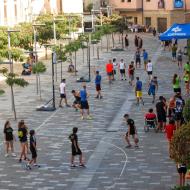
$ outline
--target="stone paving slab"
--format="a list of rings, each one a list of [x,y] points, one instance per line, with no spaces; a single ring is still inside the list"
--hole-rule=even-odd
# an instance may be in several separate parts
[[[128,50],[124,52],[111,52],[102,54],[102,59],[98,61],[94,59],[91,64],[99,68],[103,77],[103,100],[98,100],[94,99],[95,93],[93,81],[87,85],[90,95],[90,105],[93,117],[91,121],[81,121],[79,112],[75,112],[72,108],[57,109],[54,113],[42,112],[37,112],[33,109],[41,103],[35,96],[35,80],[25,89],[15,88],[16,95],[19,118],[24,118],[30,128],[37,129],[37,136],[39,148],[39,161],[42,167],[39,169],[35,168],[31,171],[27,171],[23,169],[22,165],[18,163],[18,159],[8,158],[5,159],[1,150],[0,159],[0,169],[1,173],[0,186],[0,190],[5,189],[48,189],[63,190],[78,189],[86,187],[82,189],[95,190],[108,189],[153,190],[168,189],[177,182],[177,177],[175,165],[168,157],[167,148],[167,143],[163,134],[155,134],[154,132],[144,133],[143,128],[143,113],[152,105],[150,96],[145,98],[145,106],[135,107],[134,89],[129,86],[128,82],[116,80],[113,85],[109,86],[106,79],[105,66],[105,62],[110,58],[114,57],[126,59],[128,64],[132,60],[134,55],[133,34],[129,34],[132,50]],[[172,92],[171,83],[166,81],[170,81],[174,72],[178,71],[176,65],[172,65],[170,61],[167,61],[169,53],[162,52],[162,59],[158,58],[160,45],[157,40],[146,34],[141,34],[144,38],[144,45],[150,56],[156,62],[155,71],[159,78],[159,82],[160,86],[158,94],[163,94],[168,97]],[[78,168],[74,169],[70,169],[69,164],[69,160],[71,152],[68,136],[74,126],[79,127],[79,143],[85,155],[86,169]],[[126,127],[122,120],[123,115],[126,111],[130,113],[131,117],[135,119],[138,129],[140,141],[140,148],[137,150],[133,149],[125,150],[125,142],[122,136],[126,132]],[[49,67],[47,73],[42,75],[42,93],[43,101],[48,99],[51,96],[50,69]],[[12,117],[9,110],[9,99],[5,95],[0,98],[3,107],[0,107],[0,120],[2,124],[5,119]],[[81,89],[81,84],[75,83],[76,77],[66,73],[66,68],[63,73],[68,82],[68,93],[73,89]],[[142,69],[138,69],[136,73],[143,78],[145,85],[148,78]],[[86,66],[78,66],[79,73],[87,74]],[[56,99],[58,104],[58,81],[56,84]],[[17,124],[13,122],[15,130]],[[18,153],[18,144],[16,150]],[[78,58],[80,63],[81,57]],[[1,134],[0,139],[3,139]]]

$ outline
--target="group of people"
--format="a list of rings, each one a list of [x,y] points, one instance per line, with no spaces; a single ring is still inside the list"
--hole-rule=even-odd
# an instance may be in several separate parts
[[[18,138],[20,142],[20,154],[19,161],[20,163],[24,161],[26,161],[26,168],[28,169],[32,169],[31,165],[32,166],[34,166],[41,167],[36,163],[37,157],[37,148],[36,143],[35,130],[30,130],[29,132],[28,128],[25,123],[24,120],[20,120],[18,124]],[[17,138],[14,134],[13,132],[13,128],[11,126],[10,121],[6,121],[4,125],[4,133],[5,151],[6,151],[5,156],[6,157],[10,156],[9,151],[11,151],[11,156],[15,157],[17,156],[14,152],[14,142],[15,142]],[[27,156],[30,152],[32,156],[32,157],[30,160]],[[29,146],[28,143],[28,132],[30,136],[29,139]]]

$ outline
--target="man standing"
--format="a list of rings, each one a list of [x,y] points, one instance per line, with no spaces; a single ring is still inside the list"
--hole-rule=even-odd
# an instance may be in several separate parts
[[[62,109],[63,105],[62,107],[62,101],[64,98],[66,107],[70,107],[70,104],[69,106],[67,102],[66,91],[65,87],[66,89],[66,83],[65,85],[66,79],[62,79],[61,83],[60,84],[60,99],[59,108],[60,106]]]
[[[88,100],[87,99],[89,95],[88,94],[86,89],[86,85],[83,85],[83,89],[81,91],[80,89],[81,104],[81,118],[83,121],[84,117],[84,110],[87,110],[87,116],[88,114],[87,119],[92,119],[90,115],[89,108]]]
[[[151,61],[152,60],[149,60],[146,68],[149,79],[149,82],[152,78],[153,70],[153,65]]]
[[[159,131],[161,131],[165,129],[166,121],[166,108],[167,110],[166,106],[165,99],[163,96],[160,96],[159,99],[159,101],[156,105],[157,116],[158,122],[157,131],[161,130]]]
[[[101,90],[101,74],[100,76],[99,71],[96,71],[95,83],[96,87],[97,94],[96,98],[98,98],[102,99]]]
[[[158,83],[157,78],[155,75],[151,81],[150,80],[149,87],[148,94],[153,96],[152,104],[153,103],[155,102],[156,91],[158,91]]]
[[[120,76],[121,80],[126,80],[126,64],[125,64],[123,59],[122,58],[118,66],[120,71]]]
[[[135,53],[134,57],[136,65],[136,69],[138,64],[139,64],[139,69],[141,66],[141,59],[140,50],[139,47]]]
[[[142,96],[142,81],[139,80],[139,77],[136,77],[137,82],[136,83],[135,90],[137,102],[136,104],[139,105],[140,99],[141,101],[144,106],[144,102]]]
[[[143,53],[144,67],[145,72],[146,71],[146,67],[148,62],[148,54],[145,49],[143,49]]]
[[[113,65],[111,60],[109,60],[109,61],[106,65],[106,70],[108,77],[109,84],[111,84],[113,79]]]

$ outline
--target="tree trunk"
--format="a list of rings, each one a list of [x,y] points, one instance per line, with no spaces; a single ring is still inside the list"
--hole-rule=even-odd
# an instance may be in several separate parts
[[[82,48],[83,61],[83,66],[84,64],[84,48]]]
[[[39,85],[39,89],[40,101],[41,99],[41,85],[40,74],[38,74],[38,79]]]
[[[48,56],[47,58],[47,45],[45,48],[45,58],[47,61]]]
[[[112,32],[112,43],[113,49],[115,46],[114,34]]]
[[[109,40],[108,35],[106,35],[107,45],[107,53],[109,50]]]
[[[13,86],[9,86],[11,87],[11,92],[12,104],[14,115],[14,119],[16,120],[17,119],[16,114],[16,110],[15,106],[14,95]]]
[[[76,70],[77,72],[76,67],[76,50],[75,53],[75,77],[76,75]]]

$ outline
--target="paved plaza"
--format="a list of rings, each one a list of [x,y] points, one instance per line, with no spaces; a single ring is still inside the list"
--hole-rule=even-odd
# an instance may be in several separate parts
[[[129,85],[128,81],[120,81],[119,77],[109,86],[105,71],[105,63],[111,58],[116,57],[118,61],[122,58],[126,61],[127,65],[134,59],[134,34],[129,34],[130,49],[120,52],[106,52],[106,47],[100,54],[100,60],[96,60],[96,55],[91,52],[92,58],[92,81],[87,84],[87,90],[90,94],[89,101],[92,120],[81,120],[80,113],[71,108],[59,108],[54,112],[38,112],[34,109],[51,98],[51,69],[50,62],[48,62],[49,67],[46,73],[41,75],[42,93],[42,101],[35,93],[35,75],[25,77],[31,84],[24,89],[15,87],[15,96],[18,120],[24,119],[29,129],[35,129],[37,134],[38,154],[38,161],[42,168],[35,168],[30,171],[24,169],[22,164],[18,163],[18,158],[4,157],[3,143],[1,143],[0,166],[0,190],[18,190],[22,189],[47,190],[106,190],[110,189],[117,190],[168,190],[172,187],[177,184],[178,176],[174,162],[169,159],[167,142],[163,133],[156,133],[152,131],[145,133],[143,128],[144,126],[144,114],[150,108],[155,106],[152,102],[152,98],[147,95],[148,83],[148,78],[143,68],[136,70],[136,76],[140,76],[144,86],[143,90],[145,105],[136,106],[134,88]],[[159,88],[157,98],[162,94],[168,99],[173,92],[171,84],[173,74],[177,72],[182,76],[182,71],[178,69],[176,64],[172,63],[171,56],[171,52],[163,51],[159,41],[150,34],[139,34],[144,40],[144,47],[148,52],[150,58],[154,64],[154,75],[158,76]],[[71,145],[68,137],[74,126],[79,128],[78,136],[80,145],[85,157],[86,168],[79,168],[71,169],[70,166]],[[73,102],[71,89],[80,90],[82,86],[81,82],[76,84],[75,80],[81,76],[87,75],[88,71],[87,63],[82,63],[82,54],[80,51],[77,63],[78,76],[67,73],[67,66],[65,63],[63,75],[66,79],[69,104]],[[140,141],[138,149],[133,148],[129,149],[125,149],[126,143],[123,136],[127,132],[127,127],[123,119],[124,113],[128,113],[135,121]],[[3,125],[6,119],[10,119],[17,136],[17,122],[13,121],[10,102],[9,90],[7,87],[6,94],[0,97],[0,130],[3,131]],[[95,99],[94,68],[98,69],[103,77],[102,87],[103,99],[99,100]],[[56,105],[58,105],[59,97],[59,90],[60,74],[58,71],[58,79],[56,83]],[[16,153],[19,154],[19,143],[17,139],[16,146]],[[0,136],[0,142],[3,142],[3,132]],[[60,65],[57,66],[59,71]]]

